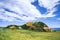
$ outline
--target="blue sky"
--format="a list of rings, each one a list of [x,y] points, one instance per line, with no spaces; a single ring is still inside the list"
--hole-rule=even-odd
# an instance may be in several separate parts
[[[45,23],[51,28],[60,28],[60,0],[0,0],[0,26],[5,27],[8,25],[12,24],[16,24],[19,25],[23,24],[27,22],[32,22],[41,21]]]

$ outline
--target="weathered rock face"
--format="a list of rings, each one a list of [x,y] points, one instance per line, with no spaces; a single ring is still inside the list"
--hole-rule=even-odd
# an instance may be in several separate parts
[[[36,27],[32,25],[35,23],[31,22],[27,22],[26,25],[27,26],[29,30],[34,30],[35,28]]]
[[[33,22],[27,22],[26,25],[29,26],[33,26]]]

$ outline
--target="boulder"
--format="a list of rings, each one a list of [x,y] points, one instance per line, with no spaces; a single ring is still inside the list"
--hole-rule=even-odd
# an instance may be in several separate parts
[[[44,26],[43,31],[47,32],[51,32],[51,28],[47,27],[45,27]]]

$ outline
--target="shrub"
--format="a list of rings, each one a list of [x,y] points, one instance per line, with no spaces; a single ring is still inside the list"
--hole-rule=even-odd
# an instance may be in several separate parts
[[[18,29],[18,26],[16,25],[8,25],[6,28],[14,29]]]

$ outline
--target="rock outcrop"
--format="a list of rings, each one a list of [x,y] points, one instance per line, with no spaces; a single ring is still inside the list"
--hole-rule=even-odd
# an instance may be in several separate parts
[[[29,27],[26,29],[32,30],[36,30],[41,31],[50,32],[51,30],[45,23],[41,22],[28,22],[24,25],[27,25],[24,27]]]
[[[15,25],[11,25],[7,26],[7,28],[14,29],[20,29],[23,28],[21,29],[33,30],[43,31],[47,32],[51,32],[51,28],[48,27],[45,23],[41,22],[27,22],[26,24],[19,26]]]

